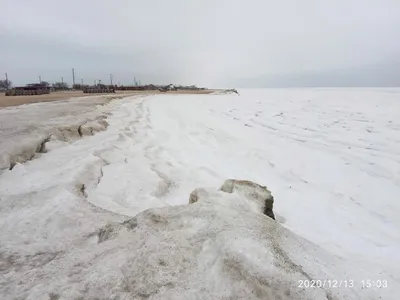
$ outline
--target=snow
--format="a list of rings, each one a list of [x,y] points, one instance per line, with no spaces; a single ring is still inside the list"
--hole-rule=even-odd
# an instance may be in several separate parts
[[[233,298],[244,299],[326,299],[397,299],[400,288],[400,139],[400,89],[292,89],[240,90],[240,94],[139,96],[109,101],[102,98],[87,97],[77,100],[29,105],[0,110],[0,295],[2,299],[51,299],[51,295],[66,299],[213,299]],[[268,187],[274,197],[274,211],[277,223],[256,210],[249,193],[225,193],[217,189],[229,178],[248,180]],[[355,287],[298,289],[298,280],[352,280]],[[361,280],[387,280],[388,288],[362,288]],[[189,194],[197,188],[204,188],[199,201],[189,205]],[[37,146],[43,144],[48,152],[37,151]],[[9,171],[13,159],[17,164]]]
[[[89,127],[95,131],[104,130],[105,125],[101,120],[105,119],[107,112],[101,107],[113,98],[109,96],[102,96],[98,97],[82,97],[69,100],[18,106],[0,110],[0,134],[1,138],[0,143],[0,170],[11,168],[18,162],[24,162],[31,159],[37,152],[44,152],[52,148],[62,146],[63,142],[76,140],[82,135],[86,135],[91,134]],[[42,143],[48,138],[52,141],[47,144],[47,149],[40,149]],[[94,113],[93,111],[94,106],[98,108]],[[53,141],[52,136],[58,137]]]

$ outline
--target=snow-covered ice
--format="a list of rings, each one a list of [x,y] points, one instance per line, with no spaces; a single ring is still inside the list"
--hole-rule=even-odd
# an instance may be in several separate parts
[[[141,96],[90,103],[90,99],[30,105],[0,110],[0,294],[3,299],[125,299],[269,299],[397,299],[400,291],[400,123],[400,89],[371,89],[290,89],[242,90],[239,95],[167,95]],[[267,186],[275,198],[274,211],[277,222],[243,205],[243,195],[217,191],[228,178],[246,179]],[[298,281],[310,279],[353,282],[355,287],[298,288]],[[204,188],[209,192],[197,203],[188,205],[190,193],[197,188]],[[386,281],[386,288],[362,288],[362,280]],[[79,130],[78,135],[68,134]]]
[[[18,162],[24,162],[31,159],[38,153],[45,152],[52,148],[60,146],[65,142],[75,140],[79,138],[83,135],[88,135],[96,131],[104,130],[107,124],[103,123],[108,113],[102,106],[118,96],[99,96],[97,97],[84,97],[61,101],[34,104],[8,108],[0,110],[0,170],[11,168]],[[48,142],[45,148],[43,144],[46,141]]]

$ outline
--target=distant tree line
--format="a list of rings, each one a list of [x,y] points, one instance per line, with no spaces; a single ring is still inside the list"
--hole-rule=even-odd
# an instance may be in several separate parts
[[[64,82],[56,82],[52,84],[52,86],[53,90],[58,91],[64,90],[68,90],[69,88],[68,84]]]
[[[55,91],[69,90],[70,88],[68,84],[64,82],[55,82],[52,84],[48,83],[50,82],[43,81],[39,83]],[[11,89],[12,87],[12,82],[9,80],[0,80],[0,90],[4,90]],[[195,85],[187,86],[178,85],[180,86],[174,86],[174,89],[196,90],[203,89],[205,88],[199,88]],[[112,85],[97,84],[96,87],[106,88],[106,87],[110,88],[123,89],[126,87],[124,86]],[[91,86],[89,85],[76,84],[71,87],[76,90],[82,90],[87,88]],[[134,86],[138,87],[139,86],[141,85],[140,81],[136,81],[136,78],[135,81]],[[170,86],[154,86],[155,90],[157,88],[163,87],[166,88],[173,85],[168,85]],[[148,86],[143,86],[143,88],[145,88],[154,85],[146,85]],[[130,86],[126,86],[127,89]]]

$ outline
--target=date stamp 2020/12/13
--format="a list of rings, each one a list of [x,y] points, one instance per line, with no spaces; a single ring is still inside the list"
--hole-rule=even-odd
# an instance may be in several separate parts
[[[388,288],[388,280],[373,280],[369,279],[356,281],[354,280],[339,280],[333,279],[315,280],[311,280],[305,279],[307,280],[298,280],[298,287],[301,288],[351,288],[355,287],[368,288]]]

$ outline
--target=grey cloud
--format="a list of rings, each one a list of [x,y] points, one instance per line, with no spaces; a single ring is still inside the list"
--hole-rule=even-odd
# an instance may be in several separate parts
[[[283,88],[292,87],[400,87],[400,59],[394,59],[383,62],[345,69],[295,73],[282,75],[268,75],[257,77],[233,79],[224,83],[226,87],[232,84],[238,87],[249,87],[253,88],[272,87],[279,87]]]
[[[115,1],[73,0],[63,2],[46,0],[28,1],[3,0],[3,8],[0,12],[0,71],[9,72],[14,80],[21,83],[36,79],[38,74],[55,80],[61,76],[69,77],[71,67],[75,67],[82,77],[107,79],[107,74],[112,72],[119,82],[129,83],[134,76],[141,77],[142,81],[161,83],[180,82],[207,85],[235,84],[239,78],[254,78],[253,81],[243,80],[247,85],[264,84],[265,77],[271,82],[296,81],[306,85],[334,84],[353,85],[386,85],[393,80],[389,71],[383,80],[375,81],[368,76],[360,77],[356,70],[364,68],[366,72],[373,72],[374,67],[380,69],[400,54],[400,41],[397,37],[400,26],[400,2],[396,0],[367,1],[351,0],[321,1],[317,0],[291,1],[196,0],[146,1],[122,0]],[[323,83],[314,74],[326,74]],[[341,70],[348,75],[330,75]],[[382,62],[382,66],[367,67]]]

